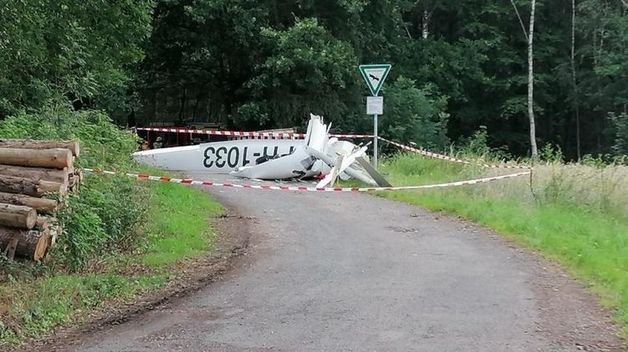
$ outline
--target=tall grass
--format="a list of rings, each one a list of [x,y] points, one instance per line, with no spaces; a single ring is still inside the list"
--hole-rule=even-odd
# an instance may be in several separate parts
[[[555,161],[536,165],[531,177],[523,177],[484,184],[446,189],[394,192],[381,192],[382,196],[427,207],[431,209],[453,213],[490,227],[522,244],[538,250],[563,264],[576,276],[600,294],[604,303],[615,309],[617,320],[624,326],[624,332],[628,332],[628,167],[620,165],[604,165],[596,163],[565,164]],[[399,154],[384,161],[382,168],[394,185],[432,183],[508,173],[505,169],[487,169],[426,158],[418,155]]]

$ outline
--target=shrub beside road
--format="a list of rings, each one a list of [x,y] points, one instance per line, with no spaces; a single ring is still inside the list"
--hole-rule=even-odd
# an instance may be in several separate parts
[[[88,316],[95,310],[106,309],[116,302],[130,300],[137,295],[162,286],[177,276],[175,265],[180,259],[198,256],[211,250],[216,236],[209,223],[209,218],[223,213],[223,208],[206,193],[196,189],[172,184],[152,183],[134,180],[121,176],[87,174],[79,192],[69,195],[66,208],[58,215],[65,231],[45,262],[35,264],[3,261],[0,266],[0,343],[16,343],[27,338],[38,338],[57,326],[79,321]],[[137,171],[139,167],[130,159],[130,153],[137,148],[136,137],[114,126],[104,114],[91,111],[78,112],[51,111],[34,115],[23,114],[0,122],[0,137],[12,138],[62,139],[75,138],[80,139],[82,152],[76,163],[84,167],[104,167],[121,171]]]

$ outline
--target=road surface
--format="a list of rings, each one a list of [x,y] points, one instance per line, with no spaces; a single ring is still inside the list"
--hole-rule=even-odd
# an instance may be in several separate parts
[[[74,350],[95,352],[108,351],[151,352],[166,351],[565,351],[619,349],[606,315],[585,291],[558,268],[479,227],[416,207],[364,194],[342,194],[302,193],[216,188],[209,191],[242,214],[251,217],[252,240],[248,253],[239,266],[222,280],[184,298],[85,338]]]

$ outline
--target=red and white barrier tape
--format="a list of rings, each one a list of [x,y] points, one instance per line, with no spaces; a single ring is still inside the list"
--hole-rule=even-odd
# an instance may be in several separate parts
[[[200,134],[237,137],[270,138],[284,139],[305,138],[305,134],[297,132],[276,132],[270,131],[266,132],[250,131],[232,131],[209,129],[199,129],[177,128],[159,128],[148,127],[144,128],[136,128],[137,131],[150,131],[159,132],[182,133]],[[373,137],[372,135],[364,134],[330,134],[330,136],[340,138],[369,138]]]
[[[362,192],[385,191],[427,189],[452,187],[484,183],[522,176],[529,175],[531,171],[526,171],[503,175],[460,181],[434,184],[405,186],[381,187],[331,187],[319,188],[307,186],[277,185],[262,184],[258,185],[245,183],[245,184],[222,182],[216,182],[205,180],[197,180],[185,178],[173,178],[166,176],[155,176],[138,173],[128,173],[109,171],[97,169],[89,169],[87,168],[83,171],[94,173],[98,173],[114,175],[119,174],[138,179],[190,185],[196,185],[212,187],[225,187],[249,189],[289,191],[312,192]]]
[[[524,169],[528,170],[533,168],[531,166],[521,165],[499,164],[490,164],[478,162],[464,160],[453,157],[447,155],[436,153],[402,144],[382,137],[378,137],[378,139],[398,147],[402,149],[428,157],[433,158],[469,165],[475,165],[487,168],[500,169]]]
[[[305,138],[305,134],[297,132],[276,132],[270,131],[266,132],[250,131],[232,131],[209,129],[168,128],[144,127],[135,129],[139,131],[152,131],[159,132],[182,133],[213,135],[237,137],[260,138],[293,139]],[[496,165],[484,163],[468,161],[418,148],[413,147],[378,136],[378,139],[398,147],[402,149],[425,156],[442,160],[470,165],[477,165],[482,167],[498,169],[531,169],[531,166],[502,164]],[[372,138],[374,135],[364,134],[354,134],[330,134],[331,137],[344,138]]]

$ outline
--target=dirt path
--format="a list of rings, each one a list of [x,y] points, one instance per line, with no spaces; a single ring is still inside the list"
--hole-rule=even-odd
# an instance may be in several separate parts
[[[219,199],[251,217],[253,234],[248,252],[239,266],[222,280],[184,298],[164,305],[152,311],[84,338],[74,349],[78,351],[438,351],[538,351],[621,350],[607,316],[581,286],[569,278],[556,266],[523,251],[484,229],[412,206],[362,194],[321,194],[243,190],[223,188],[211,190]]]

